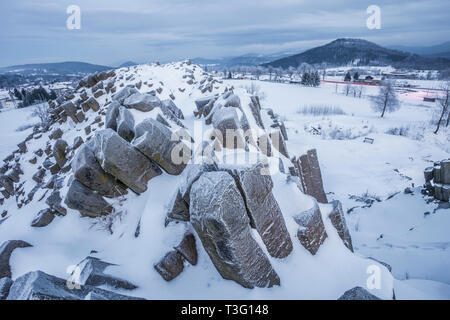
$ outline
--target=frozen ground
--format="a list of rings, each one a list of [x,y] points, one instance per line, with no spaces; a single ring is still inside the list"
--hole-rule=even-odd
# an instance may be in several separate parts
[[[270,108],[284,117],[289,139],[287,146],[291,157],[300,155],[302,151],[312,147],[317,149],[326,191],[330,200],[335,199],[342,201],[345,210],[351,210],[347,217],[356,252],[362,256],[375,258],[391,265],[396,279],[409,281],[396,281],[395,285],[399,287],[398,298],[450,298],[450,277],[448,271],[450,267],[450,209],[436,210],[437,204],[427,204],[416,187],[413,195],[403,194],[405,187],[420,186],[424,183],[423,170],[434,161],[450,157],[450,130],[435,136],[429,123],[432,116],[432,105],[401,95],[402,108],[382,119],[372,110],[367,96],[362,99],[344,96],[341,87],[336,91],[335,85],[323,85],[318,88],[307,88],[295,85],[264,82],[255,82],[266,96],[262,107]],[[340,107],[347,115],[312,116],[296,113],[302,106],[325,105]],[[366,193],[380,199],[369,208],[360,208],[365,204],[349,199],[351,195],[361,196]],[[384,133],[391,128],[409,128],[407,136],[396,136]],[[233,79],[232,84],[236,87],[250,86],[251,81]],[[377,88],[367,87],[364,94],[376,94]],[[373,144],[362,143],[365,136],[375,139]],[[318,128],[322,134],[311,134],[311,127]],[[415,288],[410,293],[404,290],[409,286]]]

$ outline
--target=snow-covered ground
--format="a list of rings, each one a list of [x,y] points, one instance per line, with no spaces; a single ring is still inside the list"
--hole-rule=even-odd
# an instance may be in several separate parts
[[[366,257],[372,257],[391,265],[393,274],[397,280],[411,280],[394,282],[399,288],[397,298],[450,298],[450,232],[450,208],[437,210],[435,203],[427,204],[416,187],[413,195],[403,193],[404,188],[413,186],[419,187],[424,184],[423,170],[435,161],[450,157],[450,130],[444,130],[438,135],[431,134],[434,128],[430,123],[433,111],[432,104],[400,95],[402,107],[399,111],[386,115],[383,119],[371,109],[368,95],[376,94],[378,89],[374,87],[365,88],[365,97],[359,99],[342,94],[342,87],[337,88],[332,84],[323,84],[318,89],[289,84],[254,82],[267,97],[262,101],[263,108],[271,108],[283,117],[288,131],[287,147],[291,157],[300,155],[305,149],[317,148],[325,189],[330,200],[336,199],[342,202],[345,210],[354,209],[346,216],[357,253]],[[341,108],[346,114],[338,115],[313,116],[297,113],[302,106],[327,105]],[[362,203],[348,198],[352,195],[361,196],[367,193],[378,198],[382,202],[376,202],[369,208],[361,208]],[[385,134],[390,128],[409,128],[408,137]],[[245,80],[225,81],[237,87],[248,87],[253,82]],[[365,137],[374,138],[374,144],[362,143]],[[311,127],[318,129],[322,134],[311,134]],[[416,289],[407,292],[407,286]]]
[[[327,216],[330,205],[323,205],[321,209],[328,237],[316,255],[312,256],[296,239],[297,226],[291,216],[300,212],[310,204],[310,198],[304,195],[292,184],[286,183],[286,176],[280,173],[274,176],[274,194],[281,208],[294,244],[293,253],[284,260],[269,259],[281,279],[282,286],[269,289],[245,289],[233,282],[223,280],[214,267],[198,238],[199,262],[196,266],[187,266],[181,275],[169,283],[165,282],[153,268],[153,264],[178,243],[186,228],[184,224],[171,224],[164,228],[167,207],[181,180],[181,176],[160,175],[149,182],[147,191],[139,196],[129,193],[122,214],[116,214],[110,233],[108,220],[82,218],[78,212],[70,209],[65,217],[58,217],[46,228],[33,228],[29,225],[37,212],[46,207],[44,201],[38,201],[46,190],[39,190],[31,204],[19,210],[12,198],[1,208],[9,211],[9,218],[0,225],[0,242],[11,239],[22,239],[33,244],[32,248],[16,250],[11,259],[12,271],[14,279],[32,270],[40,270],[64,278],[68,278],[67,267],[79,262],[94,250],[98,252],[95,256],[121,266],[110,270],[112,274],[123,277],[139,286],[131,295],[157,299],[335,299],[354,286],[365,286],[368,277],[367,268],[374,264],[381,266],[382,287],[371,292],[384,299],[391,299],[394,285],[397,298],[450,299],[450,278],[447,271],[450,265],[450,234],[446,231],[450,225],[450,209],[435,210],[436,204],[426,204],[417,189],[413,195],[406,195],[401,192],[413,183],[417,186],[423,184],[423,169],[433,161],[449,157],[450,141],[448,131],[434,137],[429,126],[432,111],[429,106],[417,100],[402,98],[403,106],[401,110],[382,119],[372,111],[367,97],[359,99],[335,93],[335,85],[324,85],[318,88],[307,88],[296,85],[256,82],[265,94],[262,108],[271,108],[285,120],[289,138],[287,145],[291,157],[311,148],[317,149],[326,191],[330,200],[336,199],[342,201],[344,210],[353,209],[346,217],[353,239],[356,254],[352,254],[343,244]],[[194,124],[194,100],[204,95],[198,89],[188,85],[182,77],[185,65],[175,64],[163,66],[144,65],[133,68],[133,82],[147,81],[154,86],[141,87],[141,92],[146,92],[160,86],[164,88],[159,97],[164,100],[172,93],[176,96],[175,103],[185,114],[184,124],[191,131]],[[37,119],[30,119],[31,108],[0,113],[1,154],[6,157],[30,131],[17,132],[16,128]],[[303,106],[327,105],[340,107],[346,114],[315,117],[298,113]],[[70,120],[62,125],[64,139],[71,145],[77,135],[86,138],[82,124],[74,124]],[[374,203],[370,208],[363,209],[360,202],[349,199],[350,195],[360,196],[366,193],[379,197],[383,201]],[[245,90],[239,87],[250,85],[250,81],[230,80],[220,85],[212,92],[222,92],[225,85],[233,85],[244,102]],[[387,130],[404,126],[410,128],[407,137],[385,134]],[[44,147],[49,133],[44,133],[41,139],[33,141],[30,152]],[[366,257],[372,257],[390,264],[393,268],[394,281],[387,269]],[[23,166],[24,176],[31,176],[37,169],[26,161]],[[134,110],[133,115],[137,123],[150,115]],[[98,114],[91,110],[85,115],[90,123]],[[365,136],[376,139],[374,144],[362,143]],[[127,79],[130,69],[122,69],[117,72]],[[194,72],[196,79],[201,79],[202,73],[198,67]],[[367,88],[364,95],[374,94],[377,88]],[[142,233],[137,239],[134,235],[138,223]],[[29,181],[24,185],[28,192],[35,183]],[[99,102],[103,105],[109,96],[99,97]],[[254,232],[254,238],[261,243],[258,233]],[[263,109],[263,120],[267,123],[267,115]],[[63,195],[68,190],[66,185],[61,191]],[[314,130],[322,135],[312,135]],[[125,79],[118,83],[128,84]]]

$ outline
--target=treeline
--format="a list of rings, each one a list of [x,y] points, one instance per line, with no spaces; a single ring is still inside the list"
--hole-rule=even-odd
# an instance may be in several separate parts
[[[304,72],[302,75],[301,84],[305,86],[316,87],[318,87],[320,84],[320,77],[318,71],[314,71],[310,72]]]
[[[18,108],[23,108],[40,102],[44,102],[58,98],[54,90],[52,90],[49,92],[41,86],[40,87],[32,90],[28,90],[22,89],[20,92],[16,87],[13,92],[13,93],[16,98],[21,101],[18,106]]]

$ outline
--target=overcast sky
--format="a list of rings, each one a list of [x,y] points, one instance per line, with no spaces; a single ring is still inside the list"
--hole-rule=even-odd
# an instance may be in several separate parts
[[[187,58],[204,57],[211,58],[252,53],[298,52],[343,37],[354,37],[363,38],[385,46],[400,45],[422,46],[438,44],[450,40],[450,24],[448,16],[450,9],[450,0],[332,0],[117,0],[0,0],[0,66],[29,63],[72,61],[83,61],[107,65],[116,65],[127,60],[139,62],[176,60]],[[66,25],[67,15],[66,10],[69,5],[78,5],[81,9],[81,30],[67,30]],[[378,5],[381,9],[381,30],[369,30],[366,26],[367,15],[366,10],[369,5]]]

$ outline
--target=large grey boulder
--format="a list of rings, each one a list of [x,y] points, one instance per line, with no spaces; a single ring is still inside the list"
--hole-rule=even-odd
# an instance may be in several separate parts
[[[119,114],[119,110],[121,106],[117,101],[113,101],[108,107],[106,114],[105,127],[105,128],[109,128],[115,131],[117,131],[117,118]]]
[[[315,255],[327,237],[327,235],[323,221],[320,209],[316,201],[314,201],[314,206],[310,209],[294,216],[294,219],[299,226],[297,234],[298,239],[305,249],[306,249],[313,255]]]
[[[94,97],[90,97],[89,99],[81,104],[81,106],[84,112],[86,112],[90,109],[96,112],[100,109],[100,106],[98,102]]]
[[[294,164],[300,174],[300,178],[302,183],[303,188],[303,192],[314,197],[318,202],[322,203],[326,203],[328,202],[323,186],[321,171],[316,150],[312,149],[313,150],[308,150],[306,154],[301,155],[299,159],[294,162]]]
[[[134,118],[130,111],[124,107],[120,106],[119,111],[117,119],[117,131],[119,135],[127,141],[130,142],[134,139],[135,135],[134,128],[135,123]]]
[[[208,172],[217,171],[218,167],[216,163],[211,164],[204,162],[198,164],[189,164],[186,169],[183,173],[184,174],[184,178],[183,182],[180,187],[181,196],[188,205],[190,202],[190,193],[193,183],[197,181],[203,173]]]
[[[1,246],[0,247],[0,279],[4,277],[12,278],[11,277],[11,270],[9,262],[11,255],[15,249],[20,248],[32,247],[32,245],[24,241],[20,240],[9,240],[4,242],[3,242]]]
[[[70,101],[68,101],[61,105],[61,106],[64,110],[67,116],[68,116],[76,123],[80,122],[79,121],[77,117],[78,110],[74,103]]]
[[[104,170],[115,177],[135,192],[139,194],[146,191],[148,181],[162,173],[158,166],[131,145],[110,128],[105,130],[98,131],[89,142],[89,145],[94,152],[94,154]]]
[[[203,174],[192,186],[190,198],[190,220],[213,264],[224,279],[233,280],[247,288],[260,287],[269,287],[280,284],[280,279],[272,267],[269,260],[251,234],[249,219],[245,208],[245,204],[232,176],[226,172],[209,172]]]
[[[346,222],[343,210],[340,201],[336,200],[331,202],[333,208],[329,216],[333,226],[334,226],[345,245],[349,250],[353,252],[353,248],[352,241]]]
[[[97,192],[101,195],[107,197],[112,198],[127,194],[126,187],[112,176],[104,171],[97,160],[92,150],[85,144],[78,151],[72,161],[72,170],[74,174],[74,177],[87,187]]]
[[[0,190],[4,197],[7,198],[14,195],[15,194],[14,187],[14,183],[8,176],[0,174]]]
[[[273,146],[278,152],[287,158],[289,158],[289,155],[285,141],[285,140],[281,132],[281,130],[277,129],[270,132],[269,136]]]
[[[245,141],[240,123],[239,116],[235,108],[219,108],[212,116],[212,123],[214,128],[216,132],[214,135],[222,144],[225,148],[232,149],[237,149],[235,148],[244,149],[245,147]]]
[[[104,297],[105,300],[143,300],[139,298],[124,295],[87,285],[80,286],[78,290],[74,283],[73,289],[70,289],[68,285],[69,280],[62,279],[45,273],[41,271],[32,271],[16,279],[10,290],[7,300],[82,300],[90,293]]]
[[[135,88],[129,87],[125,87],[125,88],[121,90],[117,93],[113,95],[112,99],[113,101],[117,101],[119,104],[123,104],[125,100],[126,99],[132,95],[140,92]]]
[[[229,170],[234,177],[243,196],[250,220],[251,225],[256,228],[264,243],[270,255],[277,258],[283,258],[289,255],[293,248],[291,239],[288,231],[280,208],[272,192],[273,186],[273,182],[269,174],[265,174],[264,166],[260,163],[248,168]]]
[[[155,108],[160,108],[162,104],[160,99],[157,97],[152,95],[146,94],[136,93],[125,99],[126,100],[122,103],[128,108],[132,108],[143,112],[147,112],[151,111]]]
[[[57,190],[54,190],[51,195],[47,198],[46,203],[46,204],[58,214],[65,216],[67,212],[67,209],[63,207],[61,203],[62,201],[60,194],[61,193]]]
[[[4,300],[6,299],[8,295],[13,282],[10,278],[6,277],[4,277],[0,279],[0,300]]]
[[[179,175],[184,169],[190,158],[190,151],[188,146],[178,139],[172,139],[172,132],[165,126],[159,122],[153,119],[147,119],[136,126],[136,133],[138,138],[133,141],[133,145],[146,156],[155,162],[168,173],[174,175]],[[189,153],[185,152],[189,149]]]
[[[117,266],[117,265],[103,261],[95,257],[89,256],[76,265],[80,271],[80,285],[99,286],[105,285],[114,288],[121,289],[132,290],[137,288],[137,286],[128,281],[114,276],[105,272],[109,268]]]
[[[56,161],[60,168],[63,168],[67,161],[66,154],[68,145],[66,141],[61,139],[58,139],[55,143],[53,147],[53,155]]]
[[[361,287],[357,286],[345,292],[342,296],[337,299],[340,300],[381,300],[381,299],[367,291],[367,290]]]
[[[82,183],[75,179],[73,179],[66,196],[65,200],[65,204],[70,208],[79,211],[81,215],[94,218],[112,213],[113,209],[111,205],[104,200],[102,196],[83,185]]]

